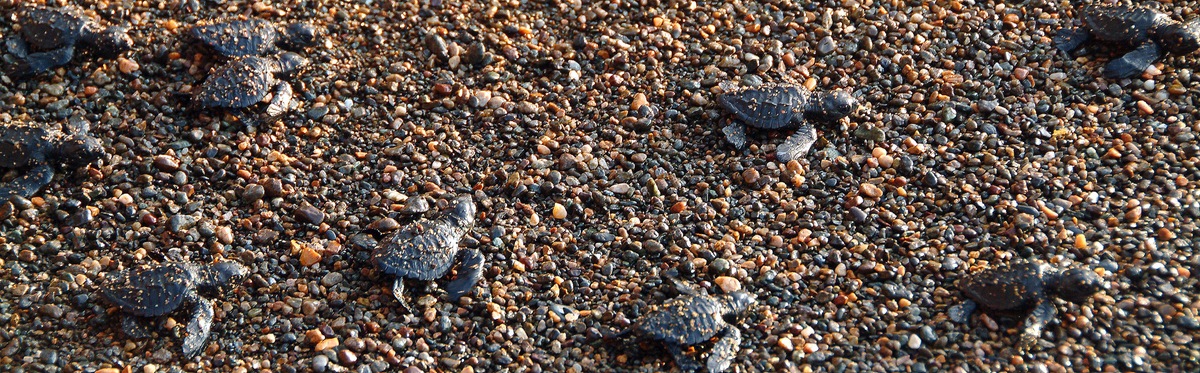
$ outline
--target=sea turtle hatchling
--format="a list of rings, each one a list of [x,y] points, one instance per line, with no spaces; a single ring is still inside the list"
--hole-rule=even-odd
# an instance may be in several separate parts
[[[1161,57],[1165,51],[1178,55],[1186,55],[1200,49],[1200,18],[1194,19],[1185,24],[1173,19],[1167,14],[1161,11],[1142,6],[1130,5],[1093,5],[1085,7],[1081,13],[1081,25],[1077,28],[1060,30],[1054,39],[1056,46],[1061,50],[1069,54],[1090,39],[1106,42],[1112,42],[1134,46],[1133,50],[1121,57],[1111,61],[1104,67],[1104,76],[1111,78],[1128,78],[1139,74]]]
[[[295,51],[315,45],[318,39],[317,30],[310,24],[299,22],[279,27],[268,21],[260,19],[249,19],[245,20],[234,20],[191,27],[188,32],[193,39],[206,46],[222,56],[229,57],[262,56],[278,52],[279,48]]]
[[[271,93],[272,97],[265,111],[267,117],[276,117],[291,109],[293,92],[291,85],[281,79],[297,71],[308,64],[308,60],[295,53],[286,52],[277,56],[269,57],[249,56],[232,61],[222,66],[210,75],[199,87],[199,91],[193,98],[193,105],[203,109],[212,108],[242,109],[261,102]]]
[[[661,342],[671,354],[681,370],[685,372],[706,371],[710,373],[722,372],[728,368],[740,347],[741,334],[738,328],[726,321],[726,317],[734,317],[743,313],[756,302],[755,296],[745,291],[736,291],[728,294],[710,295],[705,292],[688,291],[682,287],[678,288],[685,294],[654,308],[636,322],[621,332],[605,337],[606,341],[631,334],[643,341]],[[708,342],[717,338],[703,365],[695,358],[684,350],[688,347]]]
[[[957,322],[966,323],[977,306],[989,314],[1020,319],[1026,318],[1022,344],[1029,345],[1040,337],[1042,329],[1055,317],[1056,309],[1048,297],[1055,297],[1079,304],[1089,299],[1102,288],[1102,279],[1094,272],[1085,268],[1076,268],[1060,271],[1049,265],[1029,262],[1020,262],[984,270],[970,275],[959,281],[959,290],[968,298],[963,304],[950,308],[950,318]]]
[[[28,77],[68,63],[75,54],[77,45],[83,46],[98,56],[105,58],[113,58],[130,49],[133,43],[125,28],[117,26],[102,27],[76,7],[47,8],[39,7],[23,7],[18,13],[17,23],[20,27],[20,31],[6,39],[7,50],[21,61],[9,69],[9,73],[16,77]]]
[[[110,302],[132,317],[123,318],[123,328],[127,335],[136,338],[148,337],[144,318],[166,315],[186,304],[192,305],[191,318],[186,327],[187,335],[184,339],[182,349],[184,354],[189,357],[200,351],[206,342],[213,322],[214,312],[212,301],[202,297],[201,292],[212,293],[247,275],[247,268],[235,262],[227,261],[208,265],[179,262],[172,262],[152,267],[143,267],[136,270],[128,270],[117,273],[102,289],[102,295]]]
[[[72,168],[78,168],[105,157],[106,153],[97,139],[86,134],[86,125],[76,130],[80,133],[68,134],[58,129],[35,125],[18,123],[0,123],[0,169],[20,171],[20,175],[8,182],[0,184],[0,202],[6,201],[13,196],[31,197],[52,180],[54,173],[54,164],[60,163]]]
[[[451,301],[456,300],[469,291],[481,278],[485,260],[481,252],[475,249],[460,250],[459,242],[475,224],[476,206],[470,196],[462,196],[455,199],[453,206],[436,219],[411,224],[392,234],[377,246],[371,255],[371,262],[383,273],[395,277],[392,289],[393,295],[405,309],[410,309],[403,297],[405,279],[432,281],[445,276],[457,262],[459,268],[457,277],[448,283],[445,288]]]
[[[816,140],[816,129],[806,120],[811,119],[826,122],[832,122],[848,116],[858,107],[857,100],[848,93],[840,91],[831,93],[811,92],[802,87],[795,85],[772,84],[748,88],[734,89],[718,96],[717,101],[723,108],[733,114],[736,119],[722,130],[728,141],[738,149],[743,149],[746,144],[745,126],[763,129],[779,129],[789,127],[799,127],[783,144],[778,146],[776,154],[779,161],[786,162],[805,155]]]

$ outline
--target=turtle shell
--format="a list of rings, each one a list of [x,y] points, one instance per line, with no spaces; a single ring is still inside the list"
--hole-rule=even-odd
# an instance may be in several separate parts
[[[270,91],[276,81],[274,74],[277,70],[276,64],[271,60],[261,57],[254,56],[244,58],[228,63],[213,73],[201,84],[199,92],[195,98],[201,107],[244,108],[260,102]]]
[[[718,96],[717,100],[720,105],[748,126],[757,128],[770,129],[782,128],[792,125],[793,117],[802,116],[808,104],[809,93],[801,87],[784,85],[774,85],[740,90]]]
[[[135,270],[129,270],[118,273],[105,287],[102,292],[105,298],[126,312],[138,316],[149,317],[162,315],[171,312],[180,306],[197,281],[197,273],[196,266],[182,263],[170,263],[161,266],[149,268],[145,267]]]
[[[1144,7],[1100,5],[1093,5],[1085,8],[1082,14],[1082,20],[1097,40],[1115,42],[1122,42],[1132,44],[1139,44],[1144,41],[1148,40],[1150,31],[1157,22],[1170,21],[1167,15],[1159,11]]]
[[[693,345],[707,341],[717,334],[726,324],[721,312],[721,303],[717,298],[709,295],[699,294],[680,297],[672,300],[647,314],[638,324],[637,329],[643,337],[679,345]]]
[[[442,277],[452,266],[459,247],[459,242],[465,230],[455,227],[443,218],[423,225],[411,225],[392,235],[372,253],[372,261],[382,272],[393,276],[428,281]]]
[[[973,300],[981,306],[988,310],[1006,312],[1019,312],[1028,310],[1038,305],[1045,297],[1044,290],[1043,271],[1040,265],[1030,262],[1023,262],[990,269],[974,274],[961,280],[959,287],[965,296]]]
[[[74,45],[79,38],[88,19],[76,9],[67,7],[56,9],[38,7],[34,8],[28,8],[23,12],[19,22],[21,26],[20,34],[32,51],[44,51],[56,49],[68,45]]]
[[[219,54],[229,57],[258,56],[274,50],[279,36],[271,22],[259,19],[250,19],[248,20],[237,20],[202,26],[197,26],[190,29],[190,35],[201,43],[209,47]]]
[[[16,168],[45,162],[46,152],[52,147],[48,131],[39,127],[15,124],[0,124],[0,168]]]

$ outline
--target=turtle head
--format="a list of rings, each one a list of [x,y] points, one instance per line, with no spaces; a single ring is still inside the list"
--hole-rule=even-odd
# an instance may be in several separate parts
[[[726,315],[736,315],[745,312],[748,308],[756,303],[756,299],[754,295],[742,290],[740,290],[729,294],[723,295],[721,298],[726,309],[725,312]]]
[[[830,122],[836,121],[849,115],[855,111],[858,107],[858,102],[849,92],[841,91],[838,91],[817,96],[819,100],[808,114],[817,120]]]
[[[1103,280],[1092,270],[1085,268],[1073,268],[1062,273],[1058,279],[1057,286],[1053,286],[1057,295],[1064,300],[1074,303],[1082,303],[1089,299],[1103,287]]]
[[[303,67],[308,65],[309,61],[298,54],[291,52],[286,52],[278,55],[279,71],[280,73],[289,74],[296,72]]]
[[[283,37],[281,41],[283,48],[291,50],[298,50],[316,45],[319,37],[317,30],[313,25],[301,22],[297,22],[286,25],[281,31]]]
[[[104,158],[106,154],[102,146],[96,138],[84,135],[73,135],[66,139],[56,151],[59,158],[66,164],[77,167],[85,165]]]
[[[248,274],[247,268],[240,264],[232,261],[225,261],[208,266],[203,272],[199,286],[208,290],[214,290],[235,280],[242,278]]]
[[[446,216],[454,221],[456,226],[463,227],[469,227],[474,225],[477,209],[472,197],[468,195],[464,195],[455,199],[455,205],[448,211]]]
[[[89,43],[94,46],[95,52],[100,56],[104,58],[114,58],[133,47],[133,41],[128,34],[126,27],[110,26],[96,33],[90,38]]]
[[[1172,53],[1179,55],[1187,55],[1200,49],[1200,16],[1186,23],[1175,23],[1165,26],[1159,37],[1160,45],[1164,47]]]

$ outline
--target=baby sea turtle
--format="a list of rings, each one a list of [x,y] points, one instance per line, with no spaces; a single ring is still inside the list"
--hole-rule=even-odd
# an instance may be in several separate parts
[[[470,196],[461,196],[454,201],[454,206],[436,219],[409,225],[388,237],[384,242],[380,243],[371,255],[371,260],[377,268],[385,274],[395,276],[392,293],[405,309],[409,308],[403,297],[405,279],[431,281],[445,276],[457,262],[459,268],[457,277],[445,286],[450,300],[455,301],[471,289],[481,278],[485,260],[481,252],[475,249],[459,250],[459,242],[473,226],[475,221],[476,207]]]
[[[1142,6],[1126,5],[1090,5],[1081,12],[1081,27],[1060,30],[1054,41],[1059,49],[1069,54],[1089,39],[1130,45],[1135,48],[1120,58],[1110,61],[1104,69],[1104,76],[1111,78],[1128,78],[1139,74],[1162,56],[1164,51],[1180,55],[1186,55],[1200,49],[1200,18],[1194,19],[1186,24],[1176,21],[1164,12]]]
[[[977,306],[981,306],[986,313],[1019,319],[1028,317],[1022,339],[1027,346],[1040,337],[1042,329],[1055,317],[1056,309],[1047,297],[1057,297],[1073,303],[1083,303],[1102,288],[1102,279],[1094,272],[1085,268],[1074,268],[1061,272],[1048,265],[1029,262],[1020,262],[985,270],[971,275],[959,281],[959,289],[969,299],[950,310],[950,316],[955,322],[966,323]]]
[[[246,20],[234,20],[200,26],[194,26],[188,31],[191,37],[220,55],[228,57],[262,56],[276,53],[281,48],[294,51],[316,45],[318,36],[316,28],[309,24],[299,22],[277,27],[273,23],[260,19],[250,19]]]
[[[738,149],[743,149],[746,144],[745,126],[763,129],[779,129],[787,127],[798,127],[795,133],[777,148],[777,159],[783,163],[805,155],[816,140],[816,130],[806,119],[813,119],[826,122],[836,121],[851,114],[858,106],[857,100],[846,92],[821,93],[809,91],[802,87],[795,85],[772,84],[749,88],[735,89],[717,97],[717,102],[737,119],[723,129],[726,139]]]
[[[653,309],[634,324],[622,331],[605,338],[609,340],[632,333],[638,339],[662,343],[672,355],[677,365],[685,372],[706,371],[710,373],[722,372],[728,368],[740,347],[741,333],[736,327],[726,321],[725,317],[734,317],[743,313],[757,301],[749,292],[741,291],[716,296],[678,286],[683,295]],[[699,363],[692,355],[685,352],[686,347],[708,342],[718,337],[704,364]]]
[[[274,57],[251,56],[238,59],[220,67],[207,78],[199,87],[199,92],[193,98],[193,104],[200,108],[231,108],[236,109],[245,108],[263,101],[270,93],[272,97],[265,111],[268,117],[276,117],[291,109],[293,92],[290,84],[280,79],[295,72],[308,64],[308,60],[295,53],[286,52]]]
[[[67,134],[60,130],[27,124],[9,123],[1,123],[0,128],[0,169],[17,169],[24,172],[13,180],[0,185],[0,201],[6,201],[13,196],[30,197],[50,182],[54,174],[53,164],[61,163],[71,168],[79,168],[105,157],[106,153],[97,139],[86,134],[86,128],[80,128],[77,134]]]
[[[183,353],[189,357],[200,351],[208,338],[214,315],[213,302],[202,297],[199,292],[212,293],[247,275],[247,268],[235,262],[227,261],[208,265],[200,265],[191,263],[173,262],[154,267],[147,267],[119,272],[103,287],[102,294],[107,300],[132,316],[123,319],[123,328],[126,334],[134,338],[144,338],[148,336],[145,318],[169,314],[185,304],[192,305],[192,316],[186,328],[188,334],[183,340]]]
[[[28,77],[68,63],[74,57],[76,44],[82,45],[97,55],[106,58],[113,58],[132,47],[132,40],[127,34],[125,28],[116,26],[104,28],[88,17],[80,9],[73,7],[49,8],[43,7],[26,7],[19,11],[17,23],[21,26],[19,33],[8,38],[6,42],[8,51],[21,60],[8,72],[15,77]]]

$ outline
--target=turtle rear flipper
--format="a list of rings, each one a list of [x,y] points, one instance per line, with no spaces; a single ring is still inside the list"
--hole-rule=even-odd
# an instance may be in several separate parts
[[[0,184],[0,201],[6,201],[12,197],[18,195],[24,198],[29,198],[35,194],[52,180],[54,173],[53,168],[46,164],[40,164],[30,169],[24,174],[17,178],[5,184]]]
[[[707,368],[710,373],[723,372],[729,367],[739,348],[742,339],[740,331],[735,327],[727,325],[722,332],[722,336],[714,345],[707,359]]]
[[[1053,39],[1055,46],[1060,50],[1067,54],[1068,56],[1080,46],[1091,38],[1091,32],[1081,26],[1073,29],[1061,29]]]
[[[404,282],[404,278],[400,277],[395,277],[392,289],[393,295],[400,305],[405,312],[412,312],[410,307],[404,298],[405,288]]]
[[[1152,64],[1161,57],[1162,53],[1157,43],[1148,41],[1143,43],[1137,48],[1118,59],[1110,61],[1105,67],[1104,71],[1104,75],[1109,78],[1115,78],[1119,79],[1132,77],[1142,73]]]
[[[697,361],[691,356],[684,353],[683,346],[673,343],[667,343],[666,346],[669,351],[682,372],[697,372],[705,367]]]
[[[724,127],[722,131],[726,137],[726,140],[736,148],[736,149],[741,150],[745,148],[747,142],[745,125],[736,121]]]
[[[20,59],[26,59],[29,53],[29,48],[27,42],[18,36],[14,35],[6,39],[5,43],[7,51]]]
[[[9,74],[19,78],[30,77],[49,70],[53,68],[67,64],[72,58],[74,54],[74,45],[68,45],[57,49],[45,52],[29,53],[18,63],[10,69]]]
[[[192,312],[191,320],[188,324],[186,329],[188,333],[183,342],[183,353],[189,358],[201,350],[208,338],[211,328],[214,315],[214,309],[211,301],[200,297],[194,293],[189,297],[194,298],[196,304]]]
[[[122,320],[122,330],[129,338],[140,339],[148,338],[152,335],[149,329],[149,323],[147,319],[131,315],[127,315]]]
[[[786,139],[785,142],[779,145],[776,150],[776,158],[781,162],[787,162],[793,159],[800,158],[807,154],[811,147],[816,141],[816,130],[811,124],[805,123],[793,134]]]
[[[458,253],[460,268],[457,277],[446,285],[446,290],[450,299],[455,301],[468,292],[480,280],[486,260],[479,250],[469,249],[471,250],[462,250]]]

